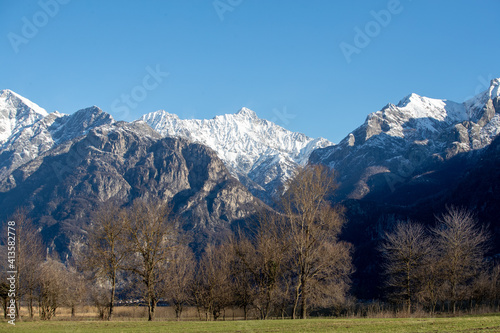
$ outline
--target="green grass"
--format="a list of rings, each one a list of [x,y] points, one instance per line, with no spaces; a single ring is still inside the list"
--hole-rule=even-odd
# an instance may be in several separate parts
[[[75,332],[79,333],[90,332],[170,332],[174,333],[195,332],[314,332],[403,332],[500,332],[500,314],[498,315],[457,317],[453,318],[438,318],[372,319],[368,318],[362,319],[310,319],[306,320],[228,321],[209,322],[193,321],[180,322],[166,321],[158,321],[150,322],[138,320],[134,321],[50,321],[20,322],[13,326],[3,321],[0,325],[0,332],[27,332],[31,333],[46,332],[54,333],[65,332]]]

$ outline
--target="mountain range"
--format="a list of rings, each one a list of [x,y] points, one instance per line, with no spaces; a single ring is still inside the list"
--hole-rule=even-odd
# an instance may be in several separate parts
[[[293,173],[296,168],[307,164],[310,155],[315,149],[327,147],[334,144],[323,138],[312,139],[300,133],[289,131],[267,120],[259,119],[254,111],[243,107],[238,113],[218,116],[208,120],[186,119],[180,119],[177,115],[168,113],[162,110],[144,115],[139,120],[145,122],[163,136],[182,137],[192,141],[204,144],[215,150],[233,175],[250,190],[253,194],[270,203]]]
[[[5,220],[19,207],[26,207],[52,249],[68,254],[83,241],[83,229],[92,217],[92,210],[108,199],[125,205],[140,197],[152,197],[171,201],[177,215],[182,216],[184,229],[192,238],[192,246],[199,251],[205,244],[225,235],[233,228],[248,222],[259,208],[272,209],[273,202],[286,188],[286,182],[298,167],[310,163],[327,165],[335,171],[339,187],[331,201],[345,205],[348,221],[342,237],[356,245],[357,282],[372,276],[377,260],[374,250],[379,239],[397,220],[411,218],[432,225],[435,215],[451,204],[464,206],[474,211],[482,223],[489,223],[499,244],[500,211],[497,207],[500,197],[500,174],[498,166],[500,155],[500,79],[494,79],[487,90],[462,103],[411,94],[396,104],[389,104],[368,116],[363,124],[350,133],[338,144],[287,130],[267,120],[259,119],[255,112],[244,108],[233,114],[228,114],[205,120],[183,119],[162,110],[146,114],[134,122],[117,121],[110,115],[95,106],[67,115],[56,112],[51,113],[25,98],[9,90],[0,90],[0,219]],[[372,297],[373,288],[367,293],[359,283],[357,297]]]
[[[349,134],[337,145],[315,150],[311,157],[311,162],[324,164],[336,170],[340,184],[338,196],[341,200],[346,198],[359,199],[368,197],[377,198],[385,197],[389,193],[393,193],[398,186],[412,182],[422,182],[422,175],[427,175],[446,161],[459,154],[479,152],[490,144],[500,131],[499,78],[491,81],[490,89],[463,103],[437,99],[433,99],[412,94],[401,100],[397,105],[389,104],[379,111],[370,114],[362,125]]]
[[[470,210],[482,225],[491,232],[491,255],[496,256],[500,251],[500,157],[500,100],[499,93],[500,79],[494,79],[487,90],[462,103],[423,97],[412,94],[401,100],[397,105],[389,104],[380,110],[369,115],[364,123],[348,135],[337,145],[316,150],[311,154],[310,162],[328,165],[336,171],[339,187],[333,201],[342,203],[345,207],[348,222],[342,236],[346,240],[356,245],[354,260],[355,267],[353,292],[358,298],[369,299],[381,297],[378,286],[382,285],[380,259],[377,248],[386,231],[391,230],[397,221],[412,220],[433,227],[438,216],[451,206],[462,207]]]

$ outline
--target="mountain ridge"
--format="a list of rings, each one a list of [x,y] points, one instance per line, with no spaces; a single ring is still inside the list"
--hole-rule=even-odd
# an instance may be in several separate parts
[[[164,200],[171,203],[176,214],[182,218],[184,231],[192,237],[195,248],[213,238],[222,237],[237,221],[248,217],[262,204],[242,185],[228,173],[226,168],[215,152],[208,147],[179,138],[163,138],[148,126],[118,122],[89,130],[86,134],[60,144],[17,168],[10,177],[0,182],[0,218],[5,219],[14,212],[16,207],[25,207],[40,229],[51,249],[55,249],[60,253],[70,253],[79,243],[84,235],[83,230],[92,218],[92,212],[104,202],[111,201],[120,205],[127,205],[139,198],[148,198]]]
[[[338,171],[341,186],[339,198],[362,198],[369,190],[366,181],[380,173],[394,174],[394,170],[402,166],[413,171],[422,165],[421,159],[425,157],[427,164],[452,157],[458,153],[480,149],[488,145],[500,131],[500,118],[497,113],[500,79],[494,79],[487,90],[462,103],[425,97],[412,93],[401,99],[396,105],[390,103],[380,110],[369,114],[363,124],[349,134],[337,145],[323,138],[314,139],[297,132],[291,132],[265,119],[260,119],[254,111],[244,107],[234,114],[217,115],[211,119],[180,119],[178,115],[161,110],[145,114],[134,123],[143,122],[163,136],[179,137],[204,144],[214,149],[233,175],[255,195],[271,204],[296,168],[309,162],[325,164]],[[0,180],[5,179],[18,167],[62,143],[85,134],[91,129],[116,123],[113,117],[95,106],[80,110],[69,115],[62,114],[56,111],[51,113],[25,98],[9,90],[1,90],[0,95],[0,143]],[[346,179],[346,173],[359,173],[361,179]],[[406,173],[396,172],[396,177],[407,177]],[[346,189],[345,184],[356,183],[348,185],[355,188]]]
[[[338,145],[317,149],[311,154],[310,162],[325,164],[337,171],[340,183],[338,200],[345,198],[361,199],[380,185],[369,184],[376,175],[384,175],[388,183],[409,179],[416,176],[421,172],[429,171],[435,163],[446,160],[460,153],[479,150],[489,145],[500,132],[500,113],[498,91],[499,79],[491,80],[489,89],[470,100],[460,103],[447,100],[429,98],[411,94],[401,100],[397,105],[389,104],[380,110],[369,114],[364,123],[346,136]]]
[[[0,133],[0,137],[5,137],[0,146],[0,180],[4,180],[18,167],[34,159],[38,156],[64,142],[85,134],[90,130],[97,127],[116,122],[111,116],[95,106],[79,110],[69,115],[57,112],[47,113],[44,109],[34,110],[29,105],[38,106],[25,98],[18,98],[16,94],[8,90],[3,90],[0,94],[0,107],[7,104],[7,109],[0,109],[0,122],[13,129]],[[16,97],[17,106],[7,103],[12,96]],[[25,121],[18,122],[18,117]]]
[[[334,144],[323,138],[313,139],[301,133],[289,131],[265,119],[260,119],[254,111],[244,107],[234,114],[217,115],[211,119],[181,119],[177,116],[161,110],[143,115],[138,121],[144,121],[163,136],[172,136],[186,138],[194,142],[199,142],[208,146],[215,150],[228,167],[230,171],[256,195],[268,202],[272,201],[272,197],[277,195],[279,190],[292,175],[295,169],[306,164],[310,155],[315,148],[328,146]]]

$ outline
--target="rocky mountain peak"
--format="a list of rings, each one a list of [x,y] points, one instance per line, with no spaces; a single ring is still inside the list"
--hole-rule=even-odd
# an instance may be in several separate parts
[[[491,80],[489,90],[488,88],[488,93],[491,100],[500,96],[500,78],[496,78],[496,79]]]
[[[0,90],[0,145],[6,142],[10,136],[14,135],[24,127],[31,125],[48,115],[47,111],[36,104],[10,90]]]
[[[500,80],[494,79],[489,88],[472,99],[463,103],[458,103],[443,99],[435,99],[412,94],[405,97],[397,105],[389,104],[382,109],[369,115],[364,123],[341,141],[339,145],[316,150],[311,156],[311,162],[322,163],[336,169],[340,177],[342,196],[360,199],[376,188],[375,179],[382,184],[383,175],[393,175],[393,178],[402,179],[412,176],[435,165],[436,161],[445,161],[459,154],[475,151],[488,146],[500,132],[500,105],[496,96]]]
[[[156,112],[144,115],[140,119],[164,136],[182,137],[208,146],[217,152],[219,158],[223,160],[230,172],[249,188],[253,194],[264,200],[270,202],[270,198],[293,173],[298,166],[307,163],[310,154],[315,148],[333,145],[328,140],[309,138],[303,134],[289,131],[269,121],[258,118],[255,112],[247,108],[242,108],[237,113],[220,115],[210,119],[180,119],[163,112]]]
[[[406,107],[408,104],[417,102],[421,100],[422,98],[423,97],[415,93],[412,93],[406,96],[398,102],[397,106],[400,107]]]
[[[0,103],[2,104],[2,108],[8,105],[15,107],[18,110],[22,110],[26,108],[26,107],[30,109],[34,112],[43,116],[49,115],[47,111],[36,104],[27,99],[11,90],[6,89],[4,90],[0,90]]]
[[[246,118],[253,119],[258,119],[258,117],[256,113],[252,110],[249,109],[245,107],[242,108],[235,114]]]
[[[201,246],[212,237],[217,237],[216,231],[223,233],[229,229],[232,223],[253,214],[261,202],[251,195],[246,188],[232,177],[214,151],[207,147],[181,138],[163,137],[142,122],[132,123],[118,122],[88,130],[86,134],[65,142],[20,166],[7,178],[0,180],[0,207],[4,208],[0,213],[0,218],[6,218],[18,206],[29,207],[31,215],[51,242],[55,243],[58,251],[66,252],[74,239],[81,237],[81,229],[88,221],[91,210],[109,199],[120,204],[130,203],[137,198],[154,198],[169,201],[182,221],[184,230],[192,233],[193,241]]]

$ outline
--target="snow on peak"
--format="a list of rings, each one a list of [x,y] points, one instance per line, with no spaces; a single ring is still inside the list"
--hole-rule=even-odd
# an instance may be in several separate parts
[[[433,118],[439,120],[443,120],[448,116],[450,116],[448,110],[450,105],[458,104],[453,102],[445,100],[440,99],[436,99],[425,97],[413,93],[406,97],[398,103],[397,108],[399,109],[408,116],[408,118],[418,119],[419,118]]]
[[[324,139],[315,139],[307,137],[303,134],[289,131],[267,120],[259,119],[255,112],[247,108],[242,108],[237,113],[218,116],[208,120],[190,119],[180,119],[163,111],[158,111],[141,116],[140,121],[144,121],[163,136],[172,136],[181,137],[204,144],[213,149],[224,162],[230,171],[241,179],[247,177],[264,188],[271,182],[281,183],[289,177],[297,166],[307,163],[309,156],[314,149],[332,145],[332,143]]]
[[[499,90],[500,84],[500,78],[496,78],[496,79],[491,80],[490,85],[488,92],[489,97],[492,99],[493,99],[500,96],[500,88]]]
[[[0,90],[0,144],[5,143],[8,139],[10,137],[26,126],[29,126],[42,119],[48,115],[47,111],[36,104],[25,98],[10,90]]]
[[[62,114],[56,111],[49,114],[42,108],[25,98],[9,90],[1,90],[0,95],[0,154],[8,152],[0,163],[0,182],[18,167],[61,143],[86,134],[90,129],[105,125],[113,124],[114,120],[111,116],[95,106],[80,110],[70,115]]]
[[[417,103],[422,100],[422,97],[417,94],[413,93],[411,93],[403,98],[397,105],[399,107],[404,107],[412,103]]]
[[[362,127],[366,129],[364,136],[366,140],[383,132],[390,136],[403,138],[407,136],[413,138],[418,137],[422,138],[428,135],[428,133],[436,133],[440,131],[442,127],[450,124],[467,120],[468,116],[465,105],[448,100],[428,98],[412,93],[401,100],[397,105],[389,104],[381,110],[370,114]]]
[[[452,120],[454,121],[459,120],[464,120],[466,115],[464,107],[461,104],[443,99],[437,99],[421,96],[413,93],[399,102],[397,106],[389,109],[397,111],[404,122],[410,119],[419,119],[423,118],[434,119],[439,121]]]
[[[471,98],[464,102],[464,104],[470,116],[474,119],[481,116],[482,110],[490,99],[494,99],[500,97],[500,78],[497,78],[490,81],[490,85],[488,89]]]
[[[152,112],[147,114],[143,116],[143,118],[146,117],[159,119],[160,118],[168,118],[179,119],[179,117],[175,114],[168,113],[167,111],[163,110],[157,110],[159,111]]]
[[[20,95],[9,89],[5,89],[0,91],[0,110],[4,108],[7,103],[18,108],[21,102],[23,104],[32,110],[36,113],[46,117],[49,113],[43,108],[34,103],[28,99]]]
[[[258,119],[258,118],[257,114],[253,111],[245,107],[243,107],[235,114],[238,115],[254,119]]]
[[[489,144],[494,137],[500,133],[500,116],[491,100],[499,97],[500,91],[500,79],[494,79],[487,90],[462,103],[458,103],[444,99],[436,99],[420,96],[416,94],[411,94],[402,99],[397,105],[389,104],[379,111],[370,114],[363,125],[354,131],[352,137],[348,136],[342,140],[342,146],[360,146],[372,138],[377,138],[370,141],[375,145],[398,138],[394,142],[401,138],[405,142],[418,144],[424,142],[430,145],[445,146],[450,142],[443,142],[443,138],[453,140],[454,136],[447,136],[442,133],[454,133],[459,130],[460,136],[460,148],[464,151],[468,149],[477,149]]]

